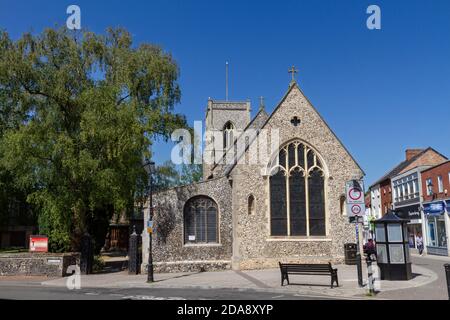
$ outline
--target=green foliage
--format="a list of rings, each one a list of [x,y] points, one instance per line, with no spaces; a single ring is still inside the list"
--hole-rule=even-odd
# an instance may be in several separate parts
[[[167,139],[174,129],[187,127],[184,116],[173,113],[173,106],[180,101],[180,90],[177,82],[178,68],[171,56],[158,47],[148,44],[133,46],[130,34],[122,29],[109,29],[104,36],[89,32],[75,34],[64,28],[58,30],[48,29],[39,35],[25,34],[17,41],[12,41],[6,32],[0,32],[0,167],[14,174],[14,183],[19,189],[29,190],[28,201],[38,208],[40,232],[49,235],[51,251],[66,251],[84,231],[92,232],[92,223],[98,214],[106,216],[116,212],[132,210],[135,196],[146,183],[147,178],[142,166],[142,159],[151,157],[149,150],[153,139],[157,136]]]
[[[105,262],[101,256],[99,255],[94,255],[93,264],[93,272],[98,272],[96,273],[103,271],[105,267]]]
[[[193,183],[201,181],[203,174],[203,168],[201,164],[182,164],[181,167],[180,180],[180,184],[184,185]]]
[[[177,166],[171,161],[166,161],[161,165],[156,167],[156,171],[154,175],[154,187],[155,191],[164,190],[172,187],[189,184],[200,181],[202,177],[202,166],[199,164],[184,164]]]

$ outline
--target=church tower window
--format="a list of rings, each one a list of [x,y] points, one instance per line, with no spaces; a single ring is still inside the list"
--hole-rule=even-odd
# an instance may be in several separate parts
[[[218,243],[218,208],[216,202],[207,196],[196,196],[187,201],[184,208],[184,243]]]
[[[270,198],[270,210],[271,236],[326,236],[325,197],[325,180],[324,169],[321,161],[313,149],[299,141],[294,141],[280,149],[278,157],[278,164],[272,166],[269,180]]]
[[[224,126],[223,131],[223,141],[224,149],[228,149],[234,142],[234,134],[235,128],[232,122],[228,121]]]

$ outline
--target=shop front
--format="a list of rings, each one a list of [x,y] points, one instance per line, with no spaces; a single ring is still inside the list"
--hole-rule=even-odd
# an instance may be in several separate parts
[[[408,242],[410,248],[417,248],[416,239],[417,236],[422,233],[422,223],[420,209],[420,204],[412,205],[401,207],[396,207],[395,210],[397,216],[403,219],[409,220],[407,226]]]
[[[441,201],[437,201],[430,203],[424,204],[424,214],[426,221],[426,245],[428,254],[445,256],[449,256],[448,249],[448,241],[447,236],[449,225],[448,208],[449,202]]]

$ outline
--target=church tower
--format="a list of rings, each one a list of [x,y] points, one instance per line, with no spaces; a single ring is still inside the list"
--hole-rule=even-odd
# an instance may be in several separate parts
[[[250,102],[216,101],[209,99],[206,111],[206,136],[203,166],[203,180],[207,180],[213,172],[213,169],[220,160],[225,150],[232,146],[235,140],[244,130],[250,122]]]

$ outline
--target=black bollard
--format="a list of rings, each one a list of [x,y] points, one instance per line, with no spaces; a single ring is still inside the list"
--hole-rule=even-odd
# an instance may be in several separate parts
[[[448,295],[449,301],[450,299],[450,264],[446,264],[444,266],[445,270],[447,285]]]
[[[139,252],[138,247],[139,249],[139,235],[136,234],[135,226],[133,226],[133,232],[130,237],[129,246],[128,258],[129,258],[128,264],[129,274],[133,274],[135,275],[139,273],[140,265]]]
[[[359,287],[363,287],[363,282],[362,269],[362,265],[361,256],[359,252],[358,252],[356,256],[357,272],[358,279],[358,283]]]
[[[90,235],[87,232],[82,236],[81,241],[81,245],[80,266],[80,270],[81,274],[85,275],[92,274],[94,256],[92,239]]]

